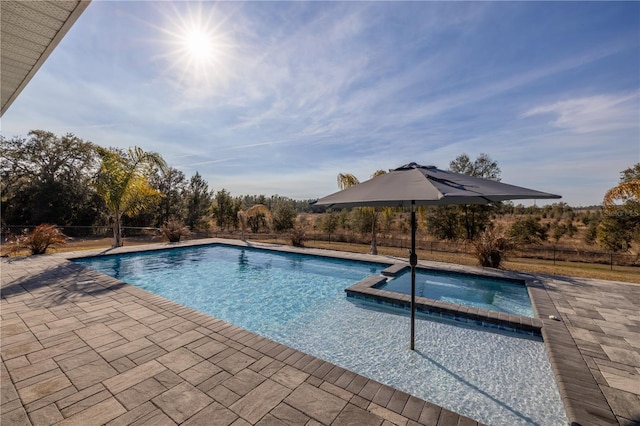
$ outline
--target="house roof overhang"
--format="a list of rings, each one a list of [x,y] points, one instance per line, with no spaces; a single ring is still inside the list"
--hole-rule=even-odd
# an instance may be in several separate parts
[[[1,18],[0,31],[0,63],[1,109],[0,116],[4,114],[12,103],[26,86],[76,21],[88,6],[91,0],[21,1],[8,1],[2,0],[0,4],[0,14]]]

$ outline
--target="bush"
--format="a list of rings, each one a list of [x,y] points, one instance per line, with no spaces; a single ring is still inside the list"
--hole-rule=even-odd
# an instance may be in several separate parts
[[[46,224],[41,224],[36,227],[30,232],[25,229],[21,235],[16,237],[9,243],[11,246],[11,252],[16,253],[23,249],[29,249],[32,255],[44,254],[48,248],[58,245],[65,244],[67,237],[58,229],[56,225]]]
[[[166,224],[162,226],[161,230],[164,237],[170,242],[179,242],[182,237],[191,237],[191,232],[181,221],[175,220],[169,220]]]
[[[495,229],[486,229],[474,243],[475,252],[481,266],[488,267],[499,268],[501,263],[506,257],[506,253],[513,248],[512,240],[508,238],[501,232]]]
[[[306,232],[302,224],[298,223],[294,227],[291,231],[290,236],[291,240],[291,244],[295,247],[304,247],[304,242],[306,239]]]
[[[547,230],[539,221],[530,217],[529,218],[516,220],[511,227],[508,234],[509,236],[519,243],[524,244],[540,244],[547,239]]]
[[[273,229],[277,232],[281,232],[293,229],[295,224],[297,213],[291,200],[281,199],[273,203],[271,211]]]

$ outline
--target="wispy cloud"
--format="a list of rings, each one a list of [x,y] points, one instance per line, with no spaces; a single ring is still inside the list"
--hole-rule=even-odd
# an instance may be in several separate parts
[[[550,114],[557,117],[550,123],[556,127],[568,129],[577,133],[585,133],[640,128],[640,118],[638,114],[638,107],[640,100],[640,91],[628,94],[616,95],[601,95],[565,100],[532,108],[523,114],[522,117]]]
[[[93,2],[2,120],[3,134],[23,134],[38,127],[60,133],[71,132],[101,145],[124,147],[135,145],[158,152],[188,174],[198,170],[214,189],[224,187],[235,193],[274,193],[308,199],[334,191],[337,172],[351,172],[364,179],[375,170],[417,161],[444,167],[463,151],[473,156],[485,151],[500,163],[505,181],[553,192],[580,195],[566,201],[587,204],[598,202],[602,189],[616,183],[618,172],[640,158],[638,119],[640,112],[640,67],[637,60],[640,36],[637,3],[478,2]],[[196,79],[189,79],[171,38],[190,25],[194,13],[219,34],[221,60]]]

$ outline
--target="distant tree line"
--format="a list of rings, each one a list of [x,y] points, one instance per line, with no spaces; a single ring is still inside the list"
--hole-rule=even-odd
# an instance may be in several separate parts
[[[133,147],[128,150],[101,147],[70,134],[59,136],[43,130],[33,130],[26,137],[0,138],[0,162],[1,224],[34,226],[47,223],[63,226],[113,226],[114,245],[121,245],[121,227],[166,227],[171,223],[174,231],[208,232],[213,227],[221,231],[241,230],[256,233],[265,231],[290,232],[301,242],[306,228],[331,236],[343,232],[371,235],[372,253],[376,251],[376,234],[408,235],[407,212],[396,208],[358,208],[334,211],[311,205],[313,200],[295,200],[277,195],[251,195],[233,196],[224,188],[214,191],[198,172],[188,179],[182,171],[167,165],[160,155]],[[604,205],[578,209],[561,202],[541,207],[516,205],[510,202],[485,205],[419,207],[420,233],[439,240],[477,241],[488,229],[519,244],[536,244],[555,243],[579,235],[585,244],[596,244],[610,251],[625,251],[640,241],[640,163],[622,171],[619,184],[606,194]],[[499,181],[502,175],[498,164],[485,153],[473,160],[463,153],[448,164],[451,171]],[[360,182],[353,174],[341,173],[338,177],[338,187],[343,188]],[[496,230],[496,222],[510,223],[506,229]],[[322,213],[308,217],[307,213]],[[385,173],[379,169],[374,175]]]
[[[136,148],[125,150],[101,147],[71,134],[60,136],[41,130],[33,130],[26,137],[0,138],[0,163],[1,223],[4,228],[8,225],[35,226],[46,222],[64,227],[83,226],[114,226],[114,245],[120,246],[121,227],[161,227],[172,221],[184,223],[191,231],[207,231],[213,224],[223,230],[237,229],[239,225],[238,211],[260,204],[265,205],[271,213],[273,231],[282,232],[294,228],[297,214],[312,211],[311,200],[299,201],[280,196],[248,195],[234,197],[225,189],[214,191],[198,172],[189,178],[181,171],[166,164],[159,154]],[[251,217],[251,229],[257,232],[267,226],[266,220]]]

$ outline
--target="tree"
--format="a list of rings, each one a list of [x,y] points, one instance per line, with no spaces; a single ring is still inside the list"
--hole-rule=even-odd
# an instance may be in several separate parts
[[[33,130],[28,133],[28,138],[16,137],[9,139],[0,136],[0,171],[1,213],[3,224],[37,225],[44,222],[62,225],[92,225],[104,206],[90,184],[91,176],[96,173],[98,161],[94,145],[81,139],[70,133],[60,136],[41,130]]]
[[[491,180],[497,181],[501,181],[501,171],[496,161],[492,160],[488,155],[489,154],[482,153],[472,162],[467,154],[463,153],[450,162],[449,169],[454,172],[476,177],[480,177]]]
[[[556,243],[566,234],[568,230],[566,225],[562,223],[558,220],[551,225],[551,236],[554,240]]]
[[[427,226],[430,234],[441,240],[455,240],[460,234],[461,225],[460,224],[459,208],[456,206],[436,206],[427,209],[426,218]]]
[[[587,226],[584,237],[585,244],[586,243],[590,245],[594,244],[596,241],[598,224],[594,222],[590,222]]]
[[[241,238],[244,242],[245,238],[244,235],[247,227],[252,219],[258,218],[262,218],[266,224],[266,219],[270,217],[271,213],[265,205],[261,204],[255,204],[246,211],[240,210],[236,213],[239,220],[241,228],[242,236]],[[256,233],[259,230],[260,220],[258,220],[253,223],[257,225],[252,227],[252,232]]]
[[[287,231],[294,228],[297,213],[292,200],[282,197],[274,196],[272,199],[272,206],[271,210],[273,227],[276,232],[280,232]]]
[[[214,198],[212,210],[216,220],[216,224],[219,228],[224,229],[231,227],[235,227],[238,219],[237,215],[240,208],[239,201],[237,202],[232,198],[229,192],[223,189],[216,193]]]
[[[160,192],[164,195],[159,202],[157,214],[156,226],[162,226],[173,220],[181,221],[185,216],[186,209],[187,183],[183,172],[172,167],[162,170],[158,170],[152,176],[150,181],[153,188]]]
[[[377,254],[377,233],[378,217],[381,211],[381,208],[369,207],[361,207],[353,210],[357,211],[354,218],[358,219],[356,227],[361,225],[369,228],[371,233],[371,243],[370,254]],[[341,190],[358,184],[359,180],[354,175],[346,173],[339,173],[337,177],[338,185]],[[384,170],[378,170],[371,175],[371,179],[386,173]]]
[[[459,156],[454,160],[450,162],[449,169],[454,172],[487,179],[491,180],[500,181],[500,177],[501,171],[496,162],[490,158],[487,154],[482,153],[472,162],[466,153]],[[465,231],[465,236],[467,240],[472,240],[484,230],[489,222],[491,213],[495,207],[490,205],[465,205],[456,207],[462,216],[461,222]]]
[[[339,225],[339,217],[337,213],[333,210],[329,209],[322,217],[320,224],[321,230],[326,233],[327,233],[329,237],[329,241],[331,241],[331,235],[335,232]]]
[[[187,191],[187,213],[186,224],[193,230],[200,228],[205,228],[209,224],[205,219],[211,214],[211,205],[213,201],[212,193],[209,191],[208,184],[197,171],[190,179]]]
[[[525,244],[540,244],[547,239],[547,230],[540,222],[531,217],[527,217],[529,218],[516,220],[511,226],[508,232],[508,236],[518,243]]]
[[[101,196],[110,212],[113,225],[113,234],[114,238],[113,247],[119,247],[123,246],[122,233],[122,215],[130,215],[138,212],[158,201],[161,195],[158,191],[152,188],[149,182],[149,177],[153,167],[163,169],[167,167],[165,162],[160,155],[154,152],[146,152],[138,147],[130,148],[127,152],[113,148],[107,149],[98,147],[97,152],[101,159],[101,164],[94,183],[97,193]]]
[[[623,251],[629,249],[633,235],[625,225],[625,221],[613,216],[606,216],[601,222],[597,229],[597,241],[600,246],[612,252]]]
[[[491,214],[496,208],[495,206],[483,205],[463,205],[461,206],[439,206],[429,209],[427,216],[427,221],[430,233],[440,239],[450,239],[465,238],[472,241],[487,227]],[[487,179],[499,181],[501,172],[496,162],[491,159],[487,154],[481,154],[472,162],[467,154],[462,154],[450,162],[449,170],[454,172]]]
[[[615,187],[608,190],[603,199],[603,206],[607,212],[621,211],[632,216],[640,216],[640,163],[636,163],[633,167],[626,169],[622,172],[619,184]],[[615,201],[623,201],[621,208],[617,208]]]
[[[255,214],[253,214],[247,217],[247,224],[252,233],[256,233],[260,232],[260,229],[263,228],[268,229],[271,216],[265,212],[258,212]]]
[[[628,250],[632,241],[640,241],[640,162],[633,166],[623,171],[618,185],[607,192],[603,199],[604,217],[597,229],[597,242],[603,247],[611,251]],[[615,201],[622,201],[621,205]]]

